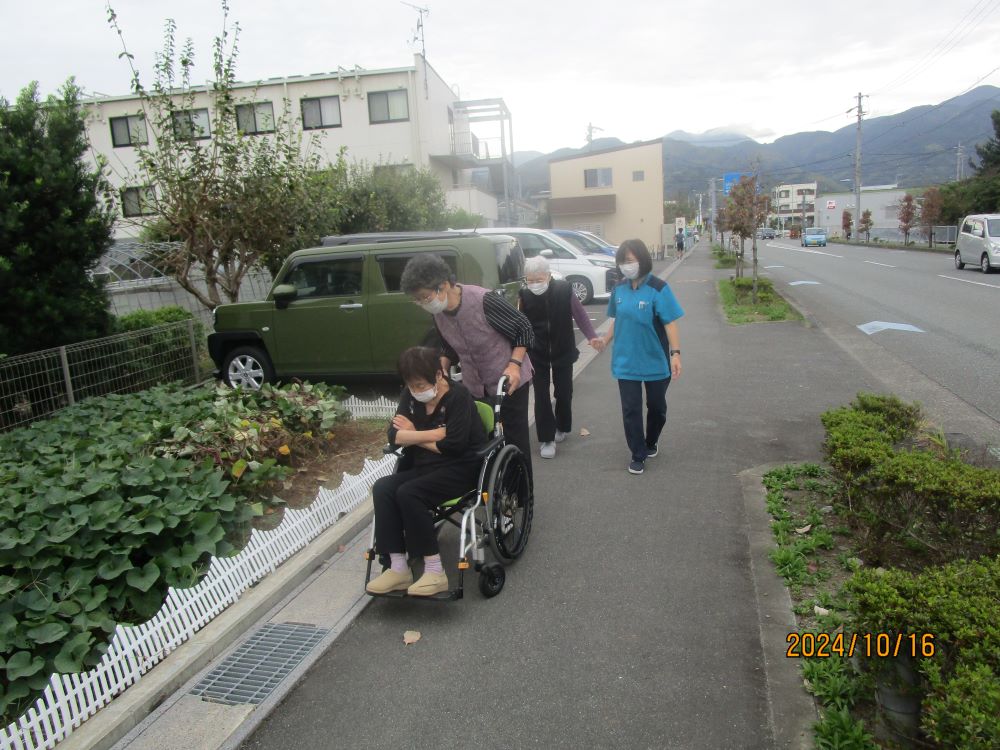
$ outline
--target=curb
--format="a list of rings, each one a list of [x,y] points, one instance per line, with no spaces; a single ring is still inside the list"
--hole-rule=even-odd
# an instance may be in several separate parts
[[[790,596],[783,582],[776,574],[768,556],[774,544],[765,503],[766,494],[762,484],[763,474],[784,464],[775,463],[756,466],[738,473],[748,525],[747,534],[749,544],[751,576],[758,605],[758,620],[767,695],[768,721],[775,747],[781,750],[807,750],[813,746],[812,726],[819,718],[814,701],[805,690],[797,660],[784,657],[787,646],[786,634],[797,630]]]
[[[229,607],[130,687],[76,729],[57,746],[62,750],[109,750],[174,693],[241,637],[294,589],[305,581],[331,557],[337,554],[339,546],[353,540],[370,522],[371,502],[360,505],[250,589],[234,604]]]

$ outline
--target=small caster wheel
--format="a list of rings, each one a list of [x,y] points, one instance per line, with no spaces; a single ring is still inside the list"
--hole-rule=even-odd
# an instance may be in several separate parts
[[[504,567],[498,563],[492,563],[484,566],[479,575],[479,588],[484,597],[491,598],[499,594],[504,585],[506,575]]]

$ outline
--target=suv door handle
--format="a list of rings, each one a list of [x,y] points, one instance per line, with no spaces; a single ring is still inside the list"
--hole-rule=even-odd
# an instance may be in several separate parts
[[[340,305],[340,309],[344,309],[348,310],[353,309],[361,309],[364,305],[361,303],[348,303]]]

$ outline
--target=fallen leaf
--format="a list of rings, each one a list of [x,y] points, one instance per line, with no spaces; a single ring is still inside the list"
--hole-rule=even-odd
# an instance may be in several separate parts
[[[410,645],[415,643],[420,640],[422,634],[418,631],[409,630],[404,632],[403,641],[405,645]]]
[[[818,565],[813,562],[809,562],[807,566],[807,571],[811,574],[816,573],[818,569]]]
[[[589,430],[585,428],[581,428],[580,432],[580,436],[581,436],[585,437],[590,435],[591,434]]]
[[[830,610],[829,610],[818,605],[814,605],[814,612],[816,616],[821,617],[826,616],[830,614]]]
[[[808,525],[795,529],[795,533],[800,534],[807,534],[811,529],[813,525],[809,524]]]
[[[278,448],[278,453],[284,456],[289,455],[291,451],[288,445],[283,445]]]
[[[347,549],[346,545],[342,544],[338,546],[338,552],[340,553],[344,553]]]

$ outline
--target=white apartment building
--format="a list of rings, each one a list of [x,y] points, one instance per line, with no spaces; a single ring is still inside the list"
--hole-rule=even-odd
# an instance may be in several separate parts
[[[814,226],[816,219],[816,195],[818,187],[817,181],[812,183],[786,184],[779,185],[772,190],[772,200],[771,211],[768,218],[768,224],[777,224],[777,228],[784,230],[796,226]]]
[[[431,170],[440,180],[448,205],[483,215],[488,225],[496,225],[500,200],[510,206],[513,195],[513,139],[511,115],[502,99],[462,101],[419,53],[410,67],[370,70],[362,68],[236,84],[235,93],[240,102],[237,113],[240,129],[249,137],[267,137],[274,132],[286,105],[289,109],[288,126],[303,135],[303,149],[320,148],[323,161],[334,162],[341,148],[346,148],[346,160],[386,166],[410,165]],[[141,101],[136,95],[99,97],[86,100],[88,136],[94,161],[99,154],[108,161],[113,186],[123,190],[123,213],[131,220],[117,223],[116,237],[137,237],[143,213],[143,191],[151,187],[136,187],[137,169],[136,144],[148,143],[155,138],[143,119]],[[216,116],[209,86],[195,87],[192,106],[174,124],[190,130],[199,138],[211,139]]]

